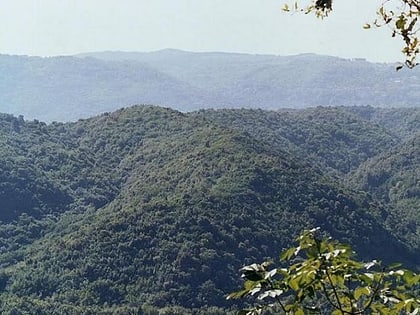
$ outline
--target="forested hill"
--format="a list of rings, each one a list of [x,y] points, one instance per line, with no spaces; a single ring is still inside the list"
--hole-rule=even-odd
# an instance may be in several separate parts
[[[22,114],[28,119],[39,119],[43,121],[74,121],[80,118],[85,118],[132,104],[161,104],[184,112],[206,108],[261,108],[265,109],[296,108],[319,106],[342,106],[367,105],[385,107],[418,107],[420,95],[420,76],[419,69],[395,71],[395,65],[372,63],[360,59],[352,60],[308,54],[293,56],[256,55],[225,53],[196,53],[174,50],[164,50],[148,53],[102,52],[74,56],[42,58],[38,57],[0,55],[0,111],[18,115]]]
[[[76,122],[47,124],[5,114],[0,116],[0,181],[1,185],[0,214],[0,310],[2,314],[174,314],[225,314],[235,307],[224,296],[238,286],[237,271],[243,264],[275,258],[302,229],[319,226],[327,233],[354,246],[363,259],[376,258],[388,262],[397,260],[412,268],[420,268],[418,227],[420,200],[416,178],[410,170],[419,170],[418,150],[416,130],[410,119],[414,113],[396,110],[400,118],[390,127],[384,120],[367,118],[355,109],[319,107],[305,110],[275,111],[253,110],[212,110],[184,113],[166,108],[150,106],[135,106]],[[363,168],[369,168],[376,179],[376,172],[387,172],[388,177],[375,185],[364,185]],[[381,110],[368,107],[359,110],[372,112],[370,117],[381,117]],[[383,190],[393,191],[392,198],[384,198]]]

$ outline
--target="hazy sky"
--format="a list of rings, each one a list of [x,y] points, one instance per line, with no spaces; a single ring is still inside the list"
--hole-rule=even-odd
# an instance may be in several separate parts
[[[0,53],[50,56],[72,54],[82,52],[109,50],[138,51],[151,51],[166,48],[173,48],[194,51],[220,51],[288,55],[308,52],[353,58],[357,57],[366,58],[373,61],[398,61],[403,59],[400,50],[401,43],[396,39],[391,39],[389,30],[363,30],[363,23],[375,19],[375,10],[382,2],[375,0],[335,0],[335,10],[329,18],[322,21],[310,16],[283,13],[281,9],[286,0],[0,0]]]

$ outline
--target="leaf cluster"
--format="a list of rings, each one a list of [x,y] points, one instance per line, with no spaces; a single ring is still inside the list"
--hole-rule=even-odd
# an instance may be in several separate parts
[[[298,246],[289,248],[281,254],[280,261],[287,266],[273,268],[271,263],[255,264],[249,265],[242,268],[242,276],[245,280],[244,289],[230,294],[228,298],[256,297],[260,304],[251,309],[244,310],[238,313],[246,315],[260,314],[266,310],[275,311],[279,308],[279,313],[290,314],[395,314],[417,314],[420,310],[420,298],[416,294],[420,276],[409,270],[401,269],[399,263],[384,268],[376,259],[365,264],[354,259],[354,253],[350,246],[339,243],[328,238],[320,238],[319,229],[305,230],[297,239]]]

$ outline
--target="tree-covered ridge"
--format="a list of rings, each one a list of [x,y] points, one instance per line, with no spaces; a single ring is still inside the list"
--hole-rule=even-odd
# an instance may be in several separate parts
[[[252,136],[258,139],[267,141],[269,145],[278,148],[286,148],[311,161],[315,160],[325,166],[341,173],[346,173],[356,168],[367,159],[391,148],[397,143],[398,138],[385,128],[379,125],[373,124],[350,113],[344,108],[318,107],[313,109],[299,110],[266,111],[258,110],[228,110],[206,111],[200,112],[209,119],[225,126],[233,127],[247,132]]]
[[[420,129],[420,108],[375,108],[371,106],[355,106],[353,107],[344,107],[345,110],[351,112],[368,121],[379,125],[396,135],[403,141],[412,138]]]
[[[206,111],[187,114],[168,109],[151,106],[136,106],[73,123],[58,123],[46,124],[5,115],[0,118],[3,147],[0,163],[10,165],[8,170],[22,169],[27,172],[20,182],[8,172],[2,172],[10,200],[21,198],[20,191],[30,191],[39,185],[40,193],[29,196],[37,202],[36,207],[29,205],[14,212],[12,206],[2,203],[0,266],[1,310],[5,314],[35,310],[41,314],[124,314],[141,310],[145,315],[160,312],[189,314],[194,311],[209,314],[224,314],[225,295],[237,286],[236,271],[242,264],[272,258],[305,228],[320,226],[331,235],[354,245],[363,257],[393,261],[397,257],[406,264],[417,267],[416,254],[407,239],[401,242],[387,225],[391,215],[386,205],[381,205],[365,192],[353,192],[340,177],[349,169],[340,168],[340,159],[326,154],[328,149],[345,151],[354,169],[367,159],[390,148],[398,138],[385,129],[338,108],[321,108],[302,111],[269,112],[260,110]],[[344,137],[351,140],[339,142]]]

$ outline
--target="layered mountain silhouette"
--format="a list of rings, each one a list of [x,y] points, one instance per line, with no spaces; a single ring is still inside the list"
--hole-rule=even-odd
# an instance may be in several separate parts
[[[0,111],[24,116],[28,119],[38,119],[42,121],[72,121],[135,104],[157,104],[173,108],[184,112],[206,108],[259,108],[264,109],[299,108],[317,106],[343,106],[366,105],[386,107],[419,107],[420,90],[419,69],[395,71],[395,65],[372,63],[362,60],[349,60],[333,57],[308,54],[293,56],[255,55],[224,53],[196,53],[174,50],[164,50],[149,53],[100,52],[74,56],[41,58],[37,57],[0,55]]]

